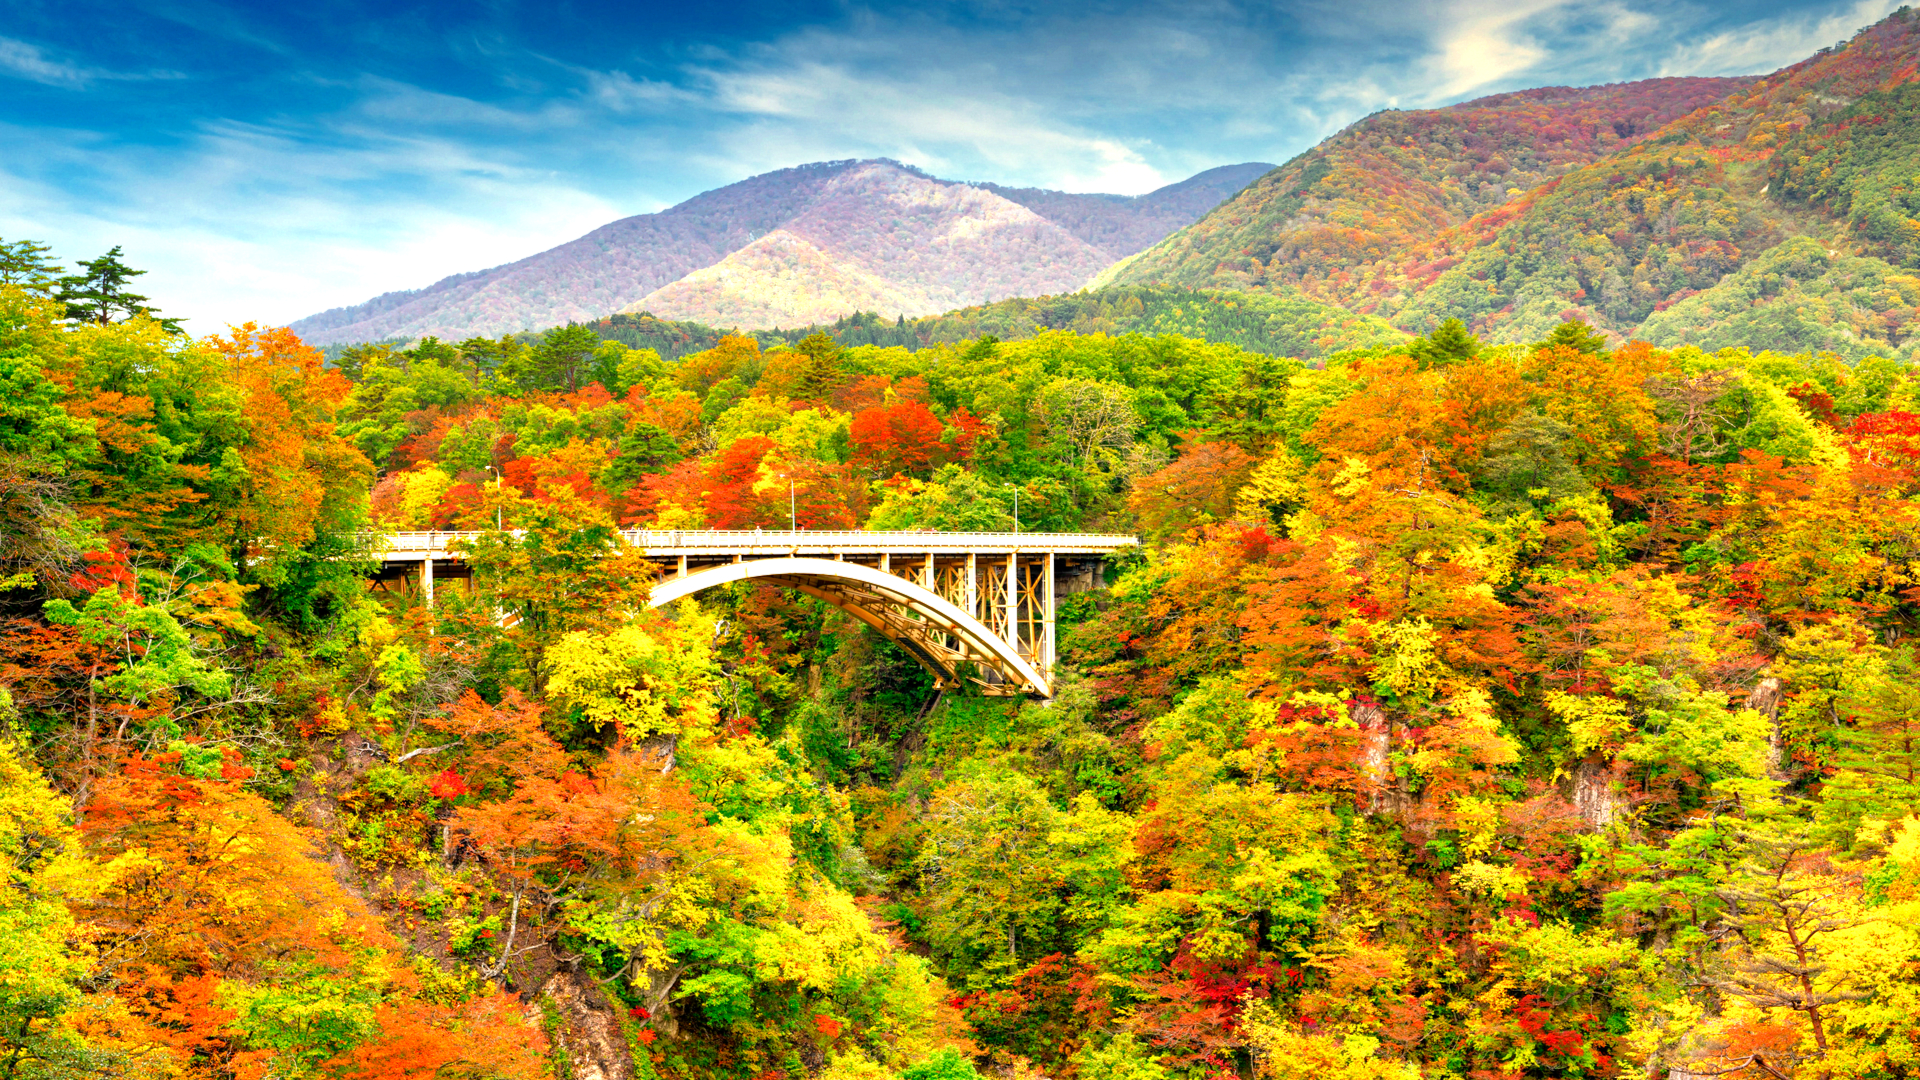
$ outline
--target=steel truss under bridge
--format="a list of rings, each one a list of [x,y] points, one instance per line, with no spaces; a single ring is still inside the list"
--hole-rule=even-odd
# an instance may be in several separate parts
[[[660,568],[662,578],[654,587],[649,602],[656,608],[720,585],[749,579],[790,589],[830,603],[904,647],[934,674],[941,689],[976,683],[985,693],[1053,695],[1057,604],[1061,596],[1103,587],[1104,558],[1139,543],[1133,536],[1089,534],[820,531],[629,531],[619,536]],[[386,535],[377,546],[383,562],[382,584],[415,589],[431,603],[436,581],[471,579],[462,551],[478,532],[418,532]]]

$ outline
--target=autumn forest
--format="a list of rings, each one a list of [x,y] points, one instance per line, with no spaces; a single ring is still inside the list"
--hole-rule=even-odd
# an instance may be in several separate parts
[[[867,313],[800,330],[729,330],[630,311],[531,332],[311,346],[292,330],[248,324],[200,335],[150,304],[118,248],[69,273],[31,239],[0,245],[0,1078],[167,1080],[1516,1080],[1555,1077],[1909,1078],[1920,1071],[1920,371],[1907,326],[1920,298],[1911,157],[1916,17],[1905,11],[1777,80],[1684,80],[1472,104],[1472,142],[1422,114],[1372,117],[1074,294],[1003,300],[923,319]],[[1089,590],[1062,597],[1052,698],[941,689],[909,653],[827,602],[745,581],[651,610],[656,568],[622,540],[622,528],[1009,531],[1140,537]],[[379,577],[378,536],[463,529],[471,582],[435,594]],[[1411,177],[1353,216],[1371,160]]]

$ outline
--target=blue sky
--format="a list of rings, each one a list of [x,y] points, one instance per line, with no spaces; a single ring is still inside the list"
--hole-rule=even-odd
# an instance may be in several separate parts
[[[1770,72],[1885,16],[1900,0],[1661,3],[1654,0],[1193,0],[1062,4],[998,1],[869,5],[800,0],[722,3],[312,1],[250,4],[204,0],[0,0],[0,239],[41,238],[69,261],[121,244],[154,302],[201,334],[247,318],[272,323],[526,256],[625,215],[653,211],[746,176],[807,161],[888,155],[941,176],[1084,191],[1142,192],[1216,164],[1285,159],[1376,108],[1431,106],[1529,85],[1594,83],[1666,75]]]

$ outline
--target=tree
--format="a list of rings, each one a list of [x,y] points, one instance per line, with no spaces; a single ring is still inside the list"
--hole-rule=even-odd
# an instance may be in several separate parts
[[[822,404],[831,401],[843,378],[839,365],[843,349],[824,332],[817,331],[804,338],[794,347],[805,359],[797,378],[793,397]]]
[[[924,403],[906,401],[887,406],[867,409],[855,415],[848,431],[853,447],[853,463],[879,478],[897,475],[925,475],[949,457],[952,447],[942,440],[944,426]]]
[[[1722,991],[1748,1008],[1729,1010],[1715,1033],[1714,1059],[1730,1072],[1750,1066],[1777,1080],[1804,1075],[1803,1064],[1822,1080],[1833,1076],[1828,1059],[1838,1034],[1831,1022],[1833,1006],[1862,997],[1834,968],[1828,955],[1835,935],[1859,922],[1850,885],[1812,841],[1807,826],[1790,818],[1750,819],[1731,828],[1740,858],[1717,893],[1728,906],[1728,920],[1740,936],[1721,964],[1715,982]]]
[[[737,334],[726,334],[710,349],[683,357],[676,366],[674,377],[680,387],[705,397],[718,384],[730,379],[738,380],[743,392],[758,380],[767,363],[757,340],[749,336]]]
[[[84,953],[74,948],[81,931],[68,906],[69,900],[82,900],[100,885],[104,871],[82,852],[66,801],[47,783],[13,739],[0,728],[0,887],[0,1077],[50,1080],[98,1075],[128,1064],[91,1046],[61,1019],[85,1004],[78,985],[89,968]],[[0,689],[0,722],[11,719],[11,705]]]
[[[1108,382],[1090,379],[1060,379],[1046,386],[1035,408],[1047,431],[1050,445],[1069,463],[1091,467],[1099,463],[1116,464],[1120,452],[1131,446],[1140,421],[1127,388]]]
[[[79,905],[100,961],[93,975],[114,988],[136,1037],[165,1046],[183,1063],[204,1072],[307,1074],[329,1060],[388,1063],[395,1070],[360,1074],[422,1077],[399,1068],[407,1059],[391,1038],[433,1026],[446,1034],[417,1049],[438,1055],[447,1075],[502,1075],[532,1080],[544,1039],[497,996],[431,1004],[399,961],[397,945],[360,901],[346,893],[312,850],[312,838],[240,785],[252,774],[229,748],[212,778],[183,775],[181,754],[133,755],[120,775],[104,782],[82,825],[89,852],[107,869],[107,882]],[[506,1025],[517,1037],[503,1040],[486,1037],[485,1025]]]
[[[646,387],[664,378],[667,368],[657,351],[650,348],[632,349],[616,341],[605,341],[596,346],[589,375],[615,397],[622,396],[635,387]]]
[[[537,391],[562,390],[575,393],[592,380],[596,353],[603,341],[590,327],[572,323],[546,331],[539,345],[507,366],[504,371],[525,389]]]
[[[232,440],[210,472],[211,506],[220,512],[223,537],[232,564],[261,584],[284,589],[296,584],[313,585],[328,575],[307,550],[317,543],[335,549],[321,553],[337,572],[352,573],[352,564],[326,558],[352,550],[348,538],[364,521],[370,464],[364,455],[336,431],[335,415],[353,388],[339,372],[325,367],[321,354],[284,328],[263,329],[249,322],[207,342],[225,366],[224,375],[241,400],[227,437]],[[291,577],[302,566],[311,573]]]
[[[990,481],[978,473],[951,462],[938,468],[926,482],[901,477],[881,484],[884,495],[867,520],[866,528],[878,530],[924,530],[970,532],[1007,532],[1013,529],[1010,489]]]
[[[1585,321],[1578,319],[1567,319],[1557,325],[1547,339],[1537,344],[1536,349],[1568,348],[1592,355],[1603,355],[1607,349],[1607,340],[1604,334],[1596,333]]]
[[[58,262],[44,258],[51,248],[31,240],[21,240],[9,243],[0,240],[0,286],[12,285],[30,293],[45,295],[52,292],[59,285],[56,273],[60,268]]]
[[[1140,517],[1142,527],[1152,536],[1163,537],[1228,518],[1236,511],[1236,499],[1257,465],[1251,456],[1231,443],[1203,442],[1187,446],[1173,463],[1135,481],[1128,506]]]
[[[1416,340],[1407,347],[1407,354],[1418,361],[1420,368],[1443,367],[1479,359],[1480,343],[1458,318],[1448,318],[1426,338]]]
[[[0,453],[16,461],[22,469],[60,477],[96,450],[97,437],[93,425],[73,415],[66,406],[66,389],[50,374],[47,354],[55,351],[58,335],[49,306],[18,290],[0,288]]]
[[[137,317],[153,318],[171,333],[183,333],[177,320],[161,317],[159,313],[146,305],[148,297],[130,292],[127,287],[132,278],[146,274],[145,270],[133,270],[120,261],[122,250],[118,245],[96,259],[77,263],[82,273],[58,278],[57,300],[65,305],[65,318],[105,326],[115,321]]]
[[[926,843],[918,859],[932,902],[928,933],[934,944],[977,989],[1022,971],[1032,961],[1054,952],[1072,952],[1077,941],[1099,928],[1124,887],[1122,872],[1132,853],[1126,838],[1132,823],[1124,816],[1104,810],[1091,795],[1081,794],[1069,812],[1058,810],[1032,778],[1015,772],[1004,776],[979,775],[951,784],[934,798]]]

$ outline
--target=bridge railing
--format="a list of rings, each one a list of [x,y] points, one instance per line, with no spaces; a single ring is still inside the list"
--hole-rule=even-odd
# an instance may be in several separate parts
[[[817,548],[925,550],[929,547],[957,547],[987,550],[1110,549],[1138,546],[1138,538],[1128,535],[1079,533],[826,530],[623,530],[619,534],[628,546],[653,549],[732,547],[743,548]],[[481,537],[478,531],[406,531],[374,536],[376,550],[395,552],[422,552],[445,551],[453,544]]]

